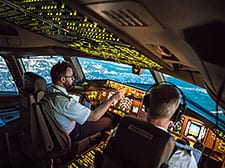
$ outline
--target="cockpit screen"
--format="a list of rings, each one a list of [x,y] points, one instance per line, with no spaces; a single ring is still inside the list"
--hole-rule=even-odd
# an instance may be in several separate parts
[[[199,140],[201,142],[203,140],[205,133],[206,129],[204,125],[203,124],[197,123],[193,121],[189,120],[186,127],[184,134],[187,137],[196,141]]]
[[[138,113],[139,109],[139,107],[134,105],[132,108],[132,112],[134,113]]]
[[[127,98],[129,97],[125,97],[121,99],[118,104],[118,109],[126,113],[129,113],[131,109],[132,105],[133,99]]]

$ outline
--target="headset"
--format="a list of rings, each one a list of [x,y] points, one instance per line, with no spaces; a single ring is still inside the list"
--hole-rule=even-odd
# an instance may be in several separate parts
[[[156,83],[151,86],[148,90],[147,92],[149,93],[145,95],[143,100],[143,104],[145,107],[145,109],[148,103],[150,98],[150,93],[149,95],[150,90],[159,85],[163,84],[167,84],[172,86],[176,88],[180,94],[181,100],[181,101],[177,109],[171,118],[171,121],[175,122],[179,121],[179,120],[181,116],[181,115],[185,113],[187,108],[186,99],[185,95],[184,94],[181,90],[181,89],[177,87],[177,86],[172,83],[168,82],[158,82],[160,83]],[[147,111],[146,108],[145,110]]]

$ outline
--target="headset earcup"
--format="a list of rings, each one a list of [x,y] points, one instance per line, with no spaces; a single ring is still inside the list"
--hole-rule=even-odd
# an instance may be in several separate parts
[[[145,106],[145,110],[147,113],[147,107],[149,103],[150,99],[150,97],[149,93],[145,95],[143,99],[143,105]]]

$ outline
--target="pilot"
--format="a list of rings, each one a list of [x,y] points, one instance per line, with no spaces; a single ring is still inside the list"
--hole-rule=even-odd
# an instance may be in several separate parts
[[[169,84],[159,84],[155,86],[154,86],[146,96],[143,103],[144,103],[147,114],[147,122],[149,122],[159,128],[167,132],[168,127],[171,121],[171,119],[175,112],[178,107],[180,100],[180,94],[178,90],[173,86]],[[176,149],[173,153],[168,162],[169,167],[174,168],[197,168],[197,164],[192,154],[190,154],[184,150],[180,150],[179,148],[174,148]]]
[[[111,120],[107,117],[102,117],[106,112],[112,103],[119,100],[124,96],[124,90],[119,91],[112,96],[102,104],[92,111],[91,109],[79,103],[79,98],[74,95],[69,95],[66,88],[71,88],[74,79],[74,75],[71,64],[67,62],[57,62],[51,69],[50,73],[53,84],[49,91],[50,95],[53,91],[55,93],[51,95],[57,95],[51,97],[51,104],[55,112],[55,116],[57,121],[61,124],[64,129],[70,136],[72,140],[79,140],[83,138],[93,134],[100,131],[101,132],[111,129]]]

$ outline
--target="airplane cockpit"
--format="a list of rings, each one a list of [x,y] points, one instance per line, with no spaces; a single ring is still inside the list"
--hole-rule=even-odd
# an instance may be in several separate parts
[[[215,2],[208,1],[172,2],[136,1],[80,0],[76,1],[64,0],[22,0],[16,1],[0,0],[0,118],[0,167],[14,168],[26,166],[35,167],[89,167],[98,168],[105,149],[109,150],[110,139],[121,123],[129,121],[141,126],[145,130],[141,130],[134,127],[130,128],[136,133],[141,134],[147,139],[151,137],[147,132],[150,128],[145,126],[147,115],[144,104],[144,98],[157,83],[168,83],[177,87],[182,95],[180,104],[185,110],[181,111],[178,119],[169,125],[168,131],[175,141],[186,140],[185,149],[191,150],[199,168],[225,168],[225,100],[224,64],[221,59],[223,52],[225,20],[224,14],[225,4],[222,0]],[[54,131],[48,131],[51,126],[42,119],[47,116],[38,108],[46,89],[52,86],[50,71],[53,65],[61,61],[66,61],[72,64],[74,76],[73,86],[67,90],[69,94],[77,97],[80,104],[94,110],[119,90],[125,90],[125,95],[122,99],[111,104],[105,115],[111,119],[113,124],[113,129],[100,136],[96,134],[76,143],[75,150],[66,150],[69,142],[67,135],[63,134],[62,139],[59,143],[64,150],[55,152],[55,136]],[[121,133],[125,139],[121,144],[135,145],[134,150],[127,152],[127,156],[134,155],[141,142],[127,138],[131,134]],[[27,83],[34,91],[25,87]],[[113,155],[119,155],[117,150]]]

